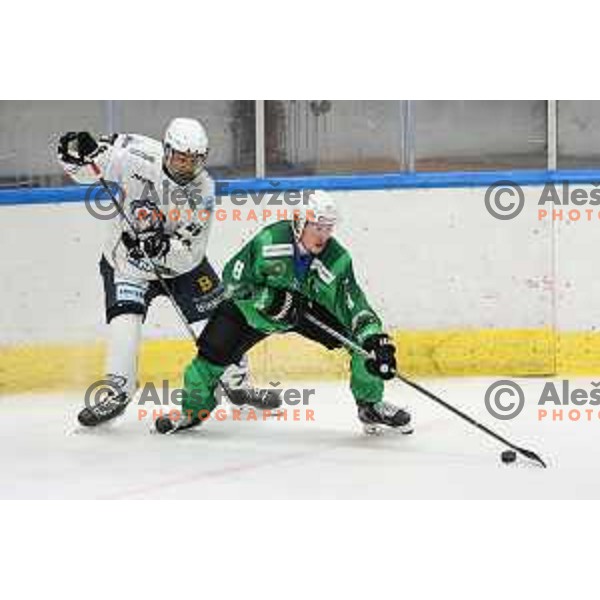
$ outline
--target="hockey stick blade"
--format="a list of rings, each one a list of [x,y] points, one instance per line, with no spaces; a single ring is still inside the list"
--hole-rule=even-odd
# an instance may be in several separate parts
[[[532,451],[515,445],[495,431],[480,422],[419,384],[399,373],[396,373],[395,379],[402,382],[446,409],[453,413],[457,416],[503,444],[542,466],[543,468],[547,468],[546,464],[539,455]],[[306,318],[315,325],[336,339],[347,348],[366,358],[372,356],[355,342],[334,329],[323,323],[313,315],[307,313]]]
[[[514,450],[518,452],[530,460],[538,463],[542,468],[547,468],[547,465],[543,459],[536,453],[530,450],[523,448],[515,446],[511,446]]]
[[[502,436],[485,425],[479,422],[472,417],[451,404],[443,400],[419,384],[398,373],[397,372],[396,378],[450,411],[456,415],[495,439],[529,459],[539,464],[544,468],[548,468],[546,464],[538,454],[530,450],[517,446]]]

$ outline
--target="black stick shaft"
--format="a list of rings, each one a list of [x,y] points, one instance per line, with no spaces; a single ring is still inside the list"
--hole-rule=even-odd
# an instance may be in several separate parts
[[[194,330],[177,303],[154,261],[149,257],[144,247],[140,242],[134,225],[126,212],[115,197],[107,182],[103,177],[100,169],[95,162],[90,162],[91,167],[101,184],[107,193],[121,216],[125,221],[138,242],[138,244],[145,258],[151,266],[156,277],[175,310],[181,323],[183,324],[196,349],[196,343],[197,339]],[[231,400],[229,389],[219,377],[219,383],[228,398]]]
[[[102,175],[99,167],[93,162],[90,163],[92,169],[118,211],[120,216],[124,219],[138,243],[145,259],[151,266],[154,274],[166,295],[170,301],[178,315],[181,322],[195,345],[196,343],[196,336],[193,329],[178,305],[154,261],[148,255],[142,243],[141,245],[135,226],[123,208],[115,197],[110,187]]]
[[[514,449],[520,449],[502,436],[484,425],[480,423],[470,416],[437,396],[417,383],[410,380],[397,372],[396,377],[404,383],[436,402],[463,419],[506,445]]]
[[[402,375],[397,373],[396,378],[432,400],[479,429],[512,449],[537,462],[545,467],[544,461],[535,453],[529,450],[519,447],[486,426],[480,423],[470,416],[437,396],[425,388]],[[336,339],[346,347],[366,358],[372,358],[372,355],[356,343],[334,329],[323,323],[308,312],[305,316],[311,322]]]

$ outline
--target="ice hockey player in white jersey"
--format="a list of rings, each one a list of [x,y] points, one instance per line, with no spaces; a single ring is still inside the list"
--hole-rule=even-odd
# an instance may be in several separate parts
[[[106,391],[78,414],[81,425],[94,426],[120,415],[131,400],[137,386],[137,367],[142,325],[152,299],[165,293],[149,261],[154,263],[183,314],[199,335],[208,318],[223,298],[223,288],[219,278],[205,256],[211,227],[215,185],[205,167],[209,149],[207,132],[197,120],[177,117],[168,126],[162,142],[137,134],[121,134],[95,139],[89,132],[68,132],[60,138],[58,153],[63,169],[79,184],[94,184],[98,179],[91,164],[96,165],[105,180],[114,184],[118,200],[127,218],[115,211],[107,221],[108,232],[99,266],[104,286],[106,320],[109,325],[109,342],[106,363]],[[239,365],[235,365],[222,377],[231,401],[238,405],[248,404],[260,408],[273,408],[279,401],[278,397],[252,389],[248,384],[247,362],[243,360]]]

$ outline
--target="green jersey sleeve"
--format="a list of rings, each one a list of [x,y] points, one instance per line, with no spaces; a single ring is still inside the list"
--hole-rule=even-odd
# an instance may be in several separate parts
[[[382,332],[382,322],[367,300],[366,296],[356,279],[351,257],[347,252],[341,265],[341,269],[336,278],[337,282],[334,304],[330,309],[338,319],[351,333],[355,341],[361,343],[370,335]]]
[[[229,260],[225,266],[223,273],[223,280],[227,296],[241,298],[252,296],[257,284],[258,273],[256,257],[256,238],[253,238],[236,254]]]

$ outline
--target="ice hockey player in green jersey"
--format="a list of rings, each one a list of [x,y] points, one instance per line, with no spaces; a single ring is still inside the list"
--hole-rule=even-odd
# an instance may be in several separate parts
[[[218,306],[198,340],[198,354],[185,369],[181,418],[176,421],[161,415],[154,424],[159,433],[172,433],[200,425],[216,406],[215,390],[227,365],[237,363],[250,348],[270,335],[294,332],[332,349],[340,348],[341,343],[306,318],[307,313],[358,343],[372,356],[368,359],[350,351],[350,387],[358,409],[358,417],[368,432],[384,427],[399,428],[404,434],[412,431],[410,413],[383,400],[384,380],[394,378],[396,371],[395,348],[389,336],[384,333],[381,322],[355,279],[350,253],[332,236],[337,220],[337,207],[331,195],[323,191],[315,191],[308,196],[308,200],[293,220],[275,222],[263,228],[226,264],[223,275],[227,299]]]

